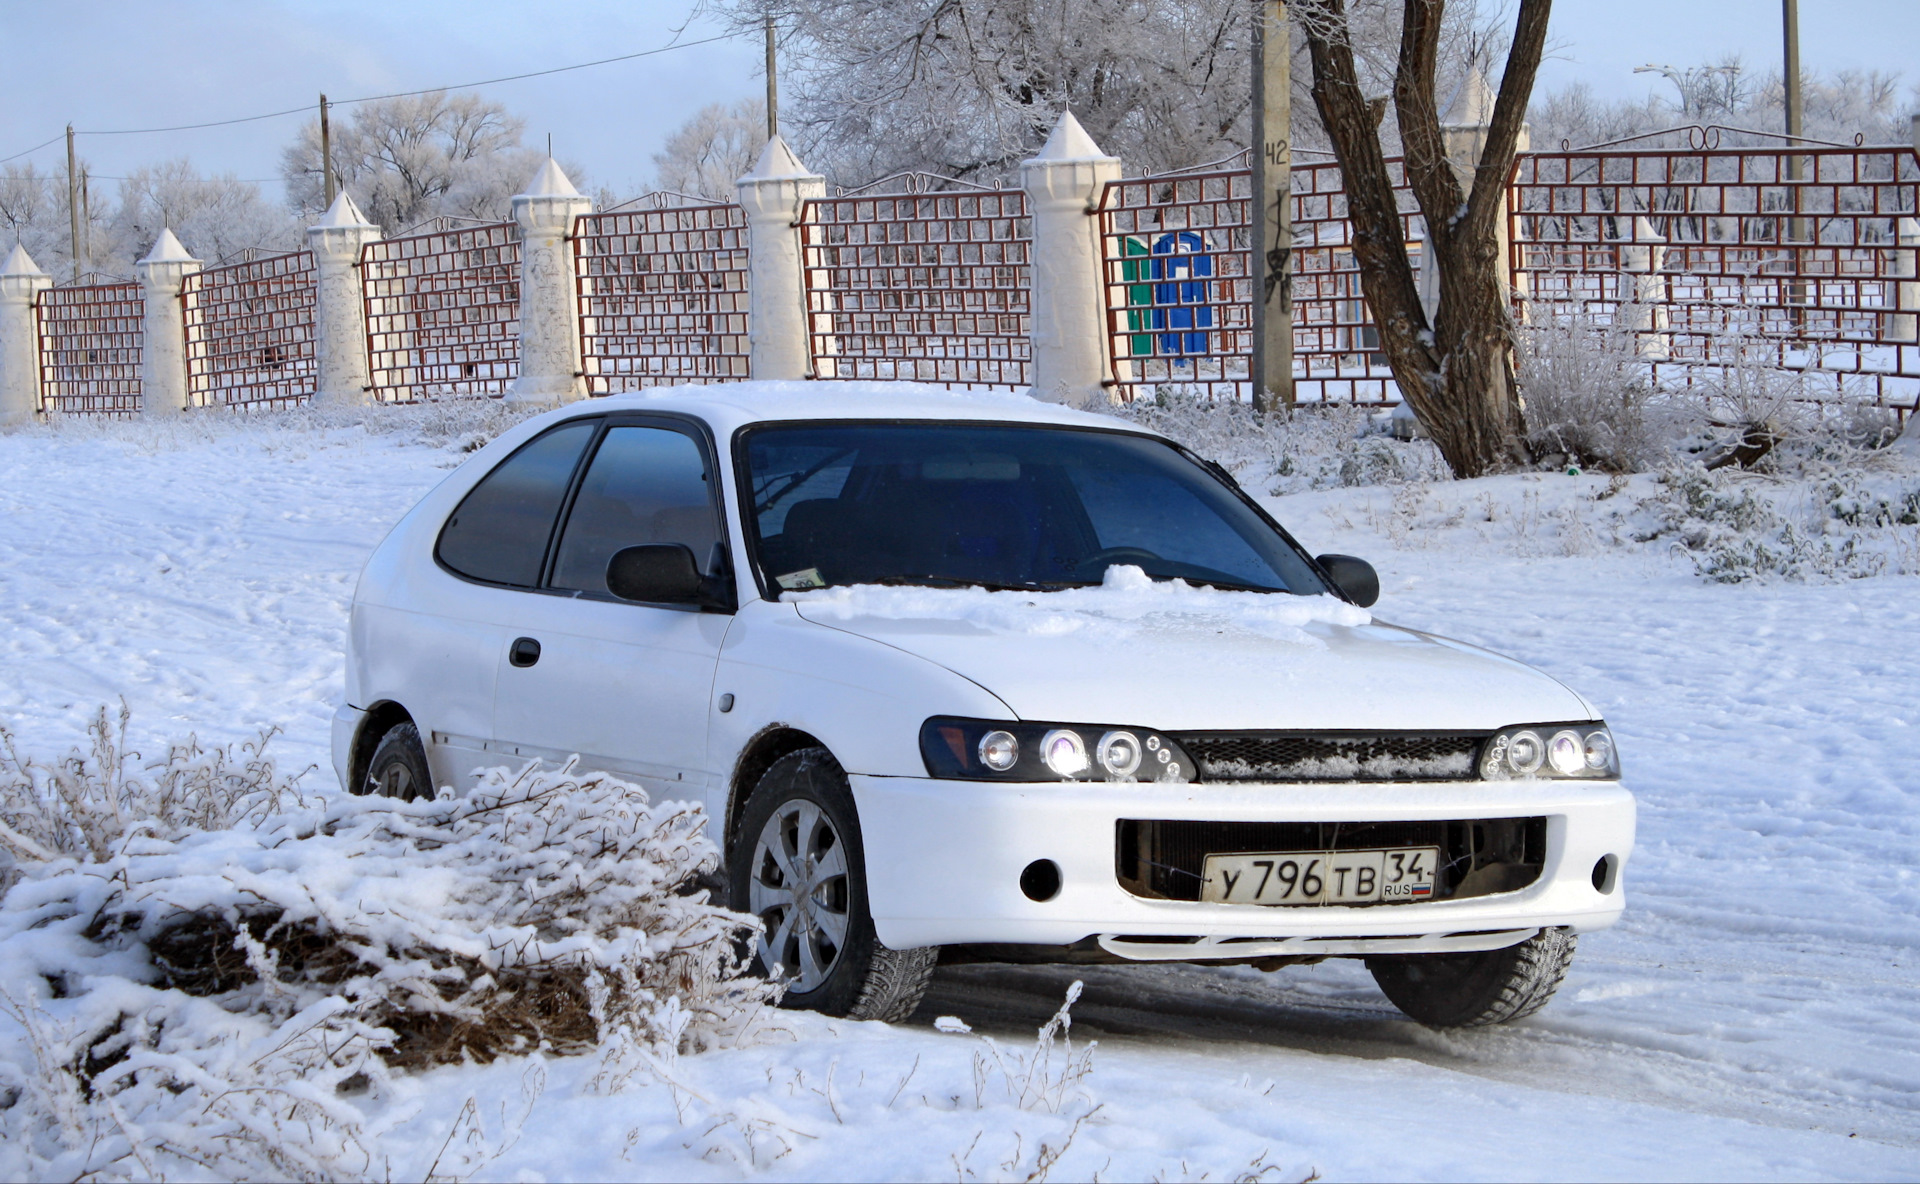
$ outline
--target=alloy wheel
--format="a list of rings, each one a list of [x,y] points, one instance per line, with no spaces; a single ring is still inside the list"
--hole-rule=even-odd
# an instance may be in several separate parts
[[[753,852],[749,889],[749,907],[765,927],[759,939],[760,960],[770,973],[777,967],[796,993],[806,994],[823,985],[845,947],[849,926],[850,891],[844,846],[827,814],[814,802],[795,798],[777,808],[762,829]]]

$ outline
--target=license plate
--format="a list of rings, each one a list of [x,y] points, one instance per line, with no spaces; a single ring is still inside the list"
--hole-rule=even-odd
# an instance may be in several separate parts
[[[1201,899],[1206,902],[1271,905],[1333,905],[1419,901],[1433,898],[1440,852],[1436,847],[1417,847],[1369,850],[1211,855],[1205,859]]]

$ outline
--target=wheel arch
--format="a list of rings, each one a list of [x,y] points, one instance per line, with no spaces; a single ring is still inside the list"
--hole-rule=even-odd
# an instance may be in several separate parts
[[[410,713],[397,701],[382,700],[369,707],[359,724],[350,750],[348,790],[355,793],[362,792],[356,787],[364,784],[371,758],[382,737],[396,725],[415,722]]]
[[[739,820],[747,799],[771,765],[792,752],[815,747],[831,749],[814,735],[785,723],[773,723],[757,732],[742,749],[736,761],[729,783],[723,833],[719,836],[724,853],[731,852],[737,836]]]

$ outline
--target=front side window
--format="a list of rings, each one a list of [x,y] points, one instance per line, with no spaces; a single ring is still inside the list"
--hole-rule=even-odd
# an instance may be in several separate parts
[[[667,543],[687,545],[703,571],[709,564],[719,533],[710,476],[702,449],[690,435],[668,428],[648,426],[610,426],[587,469],[561,537],[551,587],[607,595],[606,573],[610,559],[618,551],[635,545]]]
[[[441,562],[456,573],[481,581],[525,587],[537,586],[547,545],[579,458],[599,425],[594,421],[569,423],[543,434],[511,455],[471,490],[448,521],[439,538],[436,553]]]
[[[861,582],[1049,588],[1099,583],[1110,565],[1133,565],[1158,578],[1264,591],[1317,594],[1327,590],[1297,547],[1213,474],[1165,441],[1126,433],[1022,426],[832,423],[766,426],[749,431],[742,449],[758,562],[769,589],[801,589]]]

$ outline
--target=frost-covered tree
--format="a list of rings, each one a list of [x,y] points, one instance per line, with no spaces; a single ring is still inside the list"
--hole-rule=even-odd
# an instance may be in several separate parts
[[[365,103],[354,108],[352,118],[334,120],[332,152],[336,176],[365,214],[390,235],[442,215],[473,219],[503,219],[509,215],[511,197],[535,175],[544,157],[521,143],[524,121],[510,114],[504,106],[473,93],[430,93]],[[306,220],[325,210],[324,177],[321,170],[318,120],[303,127],[294,143],[283,153],[282,171],[292,208]],[[584,180],[577,169],[567,170],[576,184]]]
[[[751,169],[766,139],[766,111],[763,99],[747,99],[729,105],[717,103],[705,106],[667,138],[662,151],[653,155],[657,188],[722,201],[734,200],[736,179]]]
[[[266,200],[258,185],[226,175],[202,177],[186,158],[134,170],[119,183],[118,205],[108,225],[117,272],[123,259],[126,269],[152,245],[163,228],[171,228],[187,250],[210,265],[237,261],[249,253],[278,253],[300,249],[304,244],[303,224],[284,208]]]

